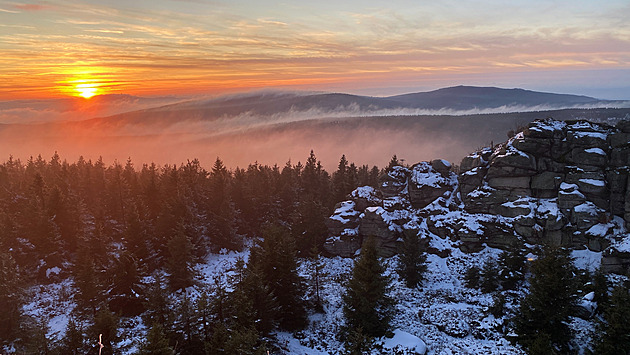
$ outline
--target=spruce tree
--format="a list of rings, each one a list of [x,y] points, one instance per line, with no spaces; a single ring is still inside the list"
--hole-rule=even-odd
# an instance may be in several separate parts
[[[544,246],[540,257],[532,263],[532,275],[529,292],[520,305],[520,310],[515,319],[515,330],[518,335],[518,341],[532,354],[554,353],[556,352],[567,353],[569,342],[572,338],[572,331],[568,325],[572,307],[576,301],[574,280],[574,268],[568,249],[549,246]]]
[[[0,253],[0,340],[0,344],[8,344],[18,337],[22,315],[22,290],[17,266],[14,260],[10,254]]]
[[[63,354],[74,355],[80,355],[86,353],[85,348],[84,340],[84,336],[82,330],[74,319],[70,318],[68,321],[64,338],[62,340],[61,349]]]
[[[630,295],[628,287],[618,286],[614,289],[603,314],[604,318],[599,326],[600,336],[596,345],[594,355],[626,355],[630,354]]]
[[[167,338],[164,333],[163,328],[159,323],[153,323],[151,328],[146,337],[146,341],[141,344],[138,355],[170,355],[174,354],[174,350],[169,346],[169,342]]]
[[[78,250],[76,260],[73,269],[73,280],[74,286],[77,290],[74,296],[77,306],[78,312],[90,315],[93,317],[95,316],[98,308],[103,300],[103,288],[95,265],[94,254],[89,250],[87,246],[82,244]]]
[[[259,267],[262,278],[275,296],[275,303],[278,310],[277,317],[278,325],[287,330],[295,330],[303,328],[306,324],[306,315],[304,298],[304,281],[297,271],[298,266],[294,243],[288,231],[284,228],[277,226],[269,226],[263,232],[263,239],[259,247],[252,249],[249,264],[254,267]]]
[[[499,269],[500,283],[504,290],[513,290],[524,278],[526,257],[523,249],[515,247],[501,253],[498,261]]]
[[[405,230],[403,237],[403,244],[401,253],[399,255],[399,259],[397,271],[400,277],[404,280],[407,287],[414,288],[419,284],[422,279],[423,274],[426,270],[426,256],[422,251],[420,245],[420,239],[417,230]]]
[[[120,340],[119,333],[119,318],[107,308],[102,308],[97,313],[94,319],[94,323],[88,333],[89,335],[88,343],[92,349],[100,347],[99,340],[103,347],[101,354],[106,355],[117,354],[117,344]]]
[[[193,285],[194,271],[192,267],[193,262],[192,249],[192,245],[182,224],[180,223],[171,239],[169,240],[168,245],[169,256],[166,265],[169,272],[168,279],[171,290],[176,291]]]
[[[500,283],[499,276],[499,268],[496,262],[491,260],[486,262],[482,271],[481,287],[481,291],[485,293],[489,293],[497,291],[498,287]]]
[[[465,286],[468,288],[474,289],[478,288],[481,280],[481,270],[476,266],[470,266],[472,267],[468,268],[464,276]]]
[[[360,257],[355,263],[352,273],[352,277],[347,286],[346,291],[343,297],[344,305],[343,309],[346,320],[346,326],[347,330],[362,328],[365,336],[376,337],[383,336],[389,330],[394,304],[392,299],[387,295],[390,285],[390,279],[384,275],[384,268],[378,258],[374,238],[370,236],[363,245]]]

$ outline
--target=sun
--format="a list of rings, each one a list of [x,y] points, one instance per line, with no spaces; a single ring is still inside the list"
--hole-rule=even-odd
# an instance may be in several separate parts
[[[79,84],[75,85],[75,91],[78,92],[78,96],[80,96],[86,99],[88,99],[98,94],[98,88],[95,84],[91,83],[82,83],[84,84]]]

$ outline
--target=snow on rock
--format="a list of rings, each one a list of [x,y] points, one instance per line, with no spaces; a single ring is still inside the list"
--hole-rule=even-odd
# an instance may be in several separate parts
[[[596,154],[605,156],[607,154],[600,148],[588,148],[590,149],[586,149],[585,152],[588,153]]]
[[[573,250],[571,253],[573,260],[574,265],[578,268],[583,270],[587,270],[593,272],[600,268],[602,257],[602,252],[597,252],[586,249],[582,250]]]
[[[384,338],[383,341],[383,345],[382,345],[384,349],[392,352],[397,351],[402,351],[407,350],[412,352],[412,354],[416,354],[421,355],[426,354],[427,350],[426,344],[418,337],[406,332],[399,329],[393,331],[394,334],[392,338]]]
[[[594,225],[586,231],[586,234],[591,236],[598,237],[604,237],[610,234],[614,227],[614,225],[610,223],[602,224],[604,223],[599,223]]]
[[[611,244],[611,249],[613,249],[619,252],[624,253],[630,253],[630,236],[626,236],[625,238],[620,238],[622,239],[617,240]]]
[[[355,206],[355,201],[341,201],[341,206],[336,209],[333,214],[330,218],[338,221],[344,224],[348,223],[350,221],[350,217],[356,217],[359,213],[358,211],[354,210]]]
[[[591,185],[595,186],[599,186],[601,187],[605,186],[605,181],[601,180],[591,179],[579,179],[580,182]]]

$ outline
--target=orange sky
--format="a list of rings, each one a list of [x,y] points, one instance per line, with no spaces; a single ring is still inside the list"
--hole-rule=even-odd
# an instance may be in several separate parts
[[[198,93],[218,93],[265,87],[354,92],[380,95],[461,84],[504,86],[587,94],[604,98],[629,98],[630,84],[630,5],[627,1],[431,1],[295,1],[291,2],[242,0],[232,1],[174,0],[136,1],[51,1],[0,1],[0,100],[119,93],[138,95],[170,95]]]

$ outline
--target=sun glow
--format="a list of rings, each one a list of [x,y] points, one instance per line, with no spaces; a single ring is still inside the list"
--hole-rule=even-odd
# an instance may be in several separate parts
[[[82,84],[77,84],[75,87],[75,91],[78,92],[78,95],[86,99],[88,99],[98,94],[98,86],[93,83],[84,83]]]

